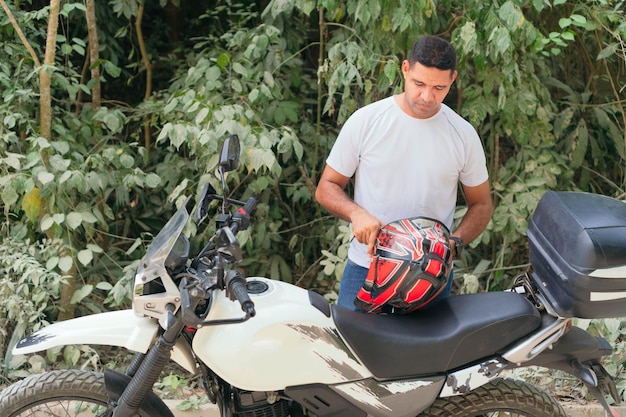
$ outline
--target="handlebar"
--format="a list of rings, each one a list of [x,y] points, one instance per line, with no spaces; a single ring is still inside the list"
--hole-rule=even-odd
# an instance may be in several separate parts
[[[250,298],[246,286],[246,280],[240,272],[233,270],[229,270],[225,277],[225,282],[228,293],[231,300],[237,300],[240,304],[242,309],[246,314],[247,317],[254,317],[256,313],[253,301]]]
[[[242,204],[242,207],[237,210],[232,216],[226,212],[219,215],[216,221],[216,224],[219,230],[224,227],[228,227],[232,233],[232,241],[230,238],[225,244],[236,243],[234,236],[240,231],[245,230],[250,227],[250,213],[256,206],[258,200],[256,196],[252,196],[244,203],[237,200],[227,199],[230,202],[237,204]],[[201,258],[221,245],[214,240],[218,235],[220,233],[217,233],[198,254],[192,262],[191,268],[197,269]],[[213,196],[213,198],[220,200],[226,199],[224,197]]]
[[[203,299],[210,297],[210,292],[206,291],[202,293],[198,288],[183,286],[181,293],[183,300],[183,313],[185,322],[189,325],[196,327],[238,323],[245,321],[256,315],[255,306],[248,293],[246,286],[246,280],[243,274],[236,270],[224,268],[224,262],[235,263],[243,258],[236,237],[237,232],[245,230],[250,227],[250,214],[256,206],[258,201],[257,196],[251,196],[245,203],[229,199],[229,202],[242,205],[234,214],[224,213],[220,214],[216,222],[218,229],[215,234],[194,259],[191,265],[191,270],[198,270],[201,258],[210,253],[217,260],[214,266],[217,285],[225,290],[229,298],[234,301],[238,301],[245,316],[240,318],[211,320],[204,321],[195,314],[195,305],[191,300],[199,297]],[[215,197],[220,200],[226,197]]]

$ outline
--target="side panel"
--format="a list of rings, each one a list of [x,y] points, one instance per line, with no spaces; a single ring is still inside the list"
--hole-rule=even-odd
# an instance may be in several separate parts
[[[252,278],[248,281],[261,281],[256,284],[266,283],[267,288],[263,292],[250,295],[256,307],[257,315],[244,323],[204,327],[197,331],[193,341],[194,352],[206,365],[227,382],[241,389],[253,391],[270,391],[283,389],[288,386],[315,384],[333,384],[370,377],[371,373],[362,365],[339,337],[332,319],[311,305],[307,291],[292,285],[262,278]],[[211,311],[207,320],[215,320],[241,317],[242,313],[239,304],[228,299],[223,292],[215,292]]]
[[[366,411],[368,416],[393,417],[415,417],[434,402],[441,390],[446,379],[445,374],[426,378],[397,380],[381,382],[371,379],[350,383],[340,384],[331,388],[339,393],[360,409]]]
[[[23,355],[41,351],[59,346],[80,344],[122,346],[132,351],[145,353],[153,341],[159,327],[155,320],[144,317],[138,316],[131,310],[117,311],[91,315],[52,324],[31,334],[20,340],[12,351],[13,355]]]

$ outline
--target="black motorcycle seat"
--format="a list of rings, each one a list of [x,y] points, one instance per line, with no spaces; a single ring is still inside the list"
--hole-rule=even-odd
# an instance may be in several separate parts
[[[541,323],[540,312],[523,296],[513,292],[489,292],[483,293],[450,296],[414,313],[406,315],[382,315],[351,311],[336,305],[332,306],[333,318],[340,334],[362,362],[378,379],[395,378],[442,373],[493,355],[539,327]]]

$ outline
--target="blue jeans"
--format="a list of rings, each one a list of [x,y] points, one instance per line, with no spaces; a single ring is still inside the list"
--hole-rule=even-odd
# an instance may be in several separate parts
[[[357,311],[354,301],[366,278],[368,270],[367,268],[360,266],[349,260],[347,261],[340,284],[338,299],[336,304],[349,310]],[[447,286],[436,298],[435,300],[439,300],[449,296],[450,295],[453,281],[453,272],[451,271]]]

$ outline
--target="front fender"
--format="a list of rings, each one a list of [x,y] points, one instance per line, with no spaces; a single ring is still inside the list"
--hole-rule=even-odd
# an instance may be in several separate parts
[[[146,353],[153,343],[159,329],[157,321],[152,318],[136,315],[132,309],[91,315],[52,324],[29,335],[19,341],[12,351],[13,355],[24,355],[42,351],[55,347],[69,345],[98,345],[119,346],[135,352]],[[180,338],[172,349],[172,360],[180,365],[189,372],[193,374],[198,372],[195,359],[190,346]]]
[[[27,336],[18,342],[12,351],[13,355],[23,355],[37,352],[60,346],[81,344],[98,345],[120,346],[136,352],[145,353],[151,345],[155,337],[159,327],[158,323],[153,319],[136,315],[132,310],[122,310],[91,315],[52,324],[41,329]]]

